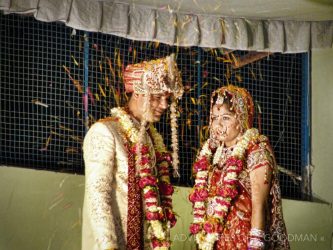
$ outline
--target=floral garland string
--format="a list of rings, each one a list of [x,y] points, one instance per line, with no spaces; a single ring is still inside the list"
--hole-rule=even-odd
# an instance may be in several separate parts
[[[174,191],[173,187],[170,183],[169,172],[169,167],[172,162],[171,156],[167,151],[162,137],[152,125],[150,125],[149,130],[153,141],[156,154],[156,164],[158,171],[158,178],[153,173],[154,169],[151,164],[152,160],[152,156],[148,145],[139,145],[139,130],[134,125],[129,116],[123,108],[114,108],[110,111],[113,116],[118,118],[122,128],[131,143],[130,148],[131,153],[137,157],[138,148],[140,148],[141,159],[136,167],[139,171],[140,180],[139,185],[142,190],[145,204],[145,218],[148,223],[148,233],[153,249],[158,250],[165,250],[169,249],[171,243],[168,236],[170,228],[176,224],[176,218],[172,208],[172,195]],[[159,204],[159,196],[160,194],[161,204]]]
[[[247,130],[240,141],[236,145],[231,155],[225,162],[226,174],[222,181],[222,185],[217,188],[215,197],[208,198],[208,173],[211,167],[211,163],[215,148],[212,148],[210,139],[206,141],[198,157],[198,159],[194,164],[194,172],[196,176],[194,188],[189,197],[189,199],[193,204],[193,214],[194,218],[193,222],[190,226],[190,231],[195,237],[197,243],[200,249],[207,250],[213,249],[215,243],[218,239],[220,233],[222,233],[226,217],[227,217],[232,200],[238,195],[238,177],[243,168],[243,163],[245,152],[250,142],[259,136],[258,130],[254,128]]]

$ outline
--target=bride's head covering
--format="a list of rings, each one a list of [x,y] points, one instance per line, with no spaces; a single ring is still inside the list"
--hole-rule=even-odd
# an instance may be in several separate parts
[[[211,112],[214,105],[221,105],[226,104],[230,106],[231,111],[235,112],[238,120],[241,125],[243,131],[245,131],[253,126],[254,104],[251,96],[248,91],[244,88],[239,87],[232,85],[228,85],[220,88],[214,91],[211,98]],[[211,114],[210,115],[210,124],[211,122]]]

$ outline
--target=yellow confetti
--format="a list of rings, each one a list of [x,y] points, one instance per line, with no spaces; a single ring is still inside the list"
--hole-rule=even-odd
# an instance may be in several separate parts
[[[67,209],[71,207],[72,207],[72,202],[70,202],[66,203],[63,207],[63,209]]]
[[[51,132],[51,134],[56,135],[63,138],[64,136],[52,130],[51,130],[50,134]]]
[[[70,72],[68,68],[64,65],[63,66],[63,67],[66,72],[66,73],[70,75]]]
[[[113,78],[115,78],[115,72],[112,66],[111,59],[108,57],[106,57],[107,62],[109,66],[109,68],[112,74]]]
[[[73,55],[71,55],[71,57],[75,65],[79,67],[80,66],[76,59],[75,59]]]
[[[80,37],[79,44],[79,51],[82,51],[83,49],[83,42],[81,38]]]
[[[118,53],[117,59],[117,63],[119,68],[122,68],[121,60],[120,55],[120,53]]]
[[[201,88],[203,89],[204,88],[207,86],[208,86],[208,82],[205,82],[202,86]]]
[[[242,77],[238,74],[236,74],[235,77],[238,82],[242,82]]]
[[[62,125],[59,125],[59,128],[63,130],[69,131],[73,131],[73,130]]]
[[[82,94],[83,93],[83,89],[79,81],[77,80],[72,79],[74,80],[72,81],[75,87],[77,88],[78,92]]]
[[[186,121],[186,123],[189,127],[189,129],[192,124],[192,121],[189,117]]]
[[[136,52],[137,54],[135,47],[133,50],[133,64],[135,62],[136,58]]]
[[[81,222],[82,221],[78,220],[76,222],[72,224],[71,229],[73,229],[78,226],[81,226]]]
[[[233,62],[229,59],[231,58],[220,57],[216,57],[216,60],[220,62],[229,63]]]
[[[67,150],[65,152],[69,154],[73,154],[78,153],[78,150],[76,148],[70,147],[65,149]]]
[[[206,95],[200,95],[198,99],[197,104],[200,104],[204,103],[205,98],[206,100]]]
[[[70,138],[81,143],[82,141],[83,143],[83,141],[82,137],[78,136],[71,135]]]
[[[120,94],[116,91],[115,91],[113,87],[111,90],[113,94],[114,99],[118,107],[119,105],[120,107]]]
[[[231,84],[229,82],[229,78],[225,73],[224,75],[226,79],[227,83],[227,85]]]
[[[213,77],[213,79],[221,83],[221,80],[216,77]]]
[[[105,84],[110,87],[110,81],[108,76],[106,75],[105,74],[104,81],[105,79]]]
[[[48,108],[48,105],[42,102],[37,99],[33,99],[32,102],[33,103],[37,105],[42,106],[46,108]]]
[[[255,74],[252,69],[250,69],[250,73],[252,77],[252,78],[256,80],[257,79]]]
[[[49,145],[51,141],[52,137],[51,134],[47,139],[45,143],[45,148],[44,146],[45,150]]]
[[[103,62],[99,61],[99,67],[101,73],[103,70],[102,63]]]
[[[231,55],[233,63],[234,66],[238,66],[239,64],[238,60],[234,54],[232,52]]]
[[[106,97],[106,95],[103,89],[99,83],[98,82],[99,89],[103,97]]]
[[[231,78],[231,71],[229,66],[228,64],[226,74],[226,78],[229,79]]]
[[[222,5],[223,4],[219,4],[215,6],[214,9],[215,11],[219,9]]]
[[[100,101],[99,95],[97,93],[93,94],[95,95],[95,99],[98,101]]]
[[[167,5],[167,6],[169,13],[172,13],[173,11],[170,6],[171,5]]]
[[[72,78],[71,73],[70,75],[70,71],[64,64],[63,67],[67,74],[70,79],[79,92],[80,93],[82,94],[83,93],[83,89],[79,81]]]

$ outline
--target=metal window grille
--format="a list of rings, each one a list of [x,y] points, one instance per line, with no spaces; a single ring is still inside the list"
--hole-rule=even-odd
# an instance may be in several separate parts
[[[230,60],[237,60],[248,52],[234,51],[227,57],[223,50],[176,47],[152,42],[134,41],[114,36],[97,33],[86,33],[72,29],[58,23],[45,23],[39,22],[30,17],[11,15],[0,15],[1,28],[0,57],[0,100],[1,104],[0,123],[0,149],[1,159],[0,164],[83,174],[84,170],[81,147],[85,132],[85,128],[100,118],[108,116],[111,107],[124,105],[128,98],[123,92],[122,71],[127,64],[163,57],[173,52],[177,54],[177,61],[182,73],[183,82],[186,91],[180,103],[179,124],[179,140],[181,167],[181,178],[172,182],[185,186],[192,186],[191,167],[199,148],[207,137],[210,93],[215,89],[223,85],[231,83],[248,89],[262,112],[261,116],[262,132],[269,137],[275,152],[278,164],[296,175],[301,175],[301,106],[302,84],[302,54],[274,54],[236,70],[231,67]],[[281,173],[280,178],[283,197],[301,198],[300,184],[288,175]],[[167,113],[157,125],[159,130],[164,136],[166,144],[170,145],[168,115]],[[259,125],[256,115],[255,126]],[[88,73],[86,82],[84,72]],[[89,66],[85,72],[84,65]]]

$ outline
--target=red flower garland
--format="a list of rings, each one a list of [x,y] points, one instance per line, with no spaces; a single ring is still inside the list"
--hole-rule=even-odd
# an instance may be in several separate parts
[[[144,199],[146,207],[157,206],[158,194],[160,194],[162,211],[151,212],[146,210],[145,216],[146,220],[151,221],[157,220],[165,223],[169,220],[171,228],[176,224],[177,219],[172,209],[172,201],[171,197],[174,191],[173,187],[168,181],[163,181],[163,177],[165,178],[169,178],[169,167],[172,161],[170,153],[164,152],[156,152],[156,156],[158,172],[158,178],[153,175],[151,167],[145,167],[151,160],[149,148],[146,144],[141,147],[141,152],[142,156],[140,165],[142,165],[139,173],[141,177],[139,183],[139,185],[142,190],[148,187],[150,189],[144,193]],[[156,238],[151,239],[153,247],[163,247],[170,246],[170,242],[167,240],[160,240]],[[134,145],[130,151],[136,153],[138,146]]]
[[[219,235],[222,231],[233,200],[238,194],[238,188],[239,182],[238,177],[243,169],[243,161],[245,152],[249,144],[249,142],[258,136],[258,131],[255,129],[249,129],[244,133],[242,140],[237,143],[231,155],[225,162],[225,174],[222,178],[222,183],[214,189],[215,193],[209,198],[208,176],[208,172],[211,168],[211,160],[215,152],[216,148],[211,148],[210,144],[210,140],[207,140],[203,147],[197,160],[194,164],[193,168],[195,176],[195,184],[193,190],[189,195],[189,199],[193,204],[193,213],[194,219],[189,229],[191,233],[196,236],[196,241],[199,245],[199,248],[210,249],[212,248]]]
[[[238,180],[234,179],[223,178],[222,185],[218,187],[216,194],[222,198],[222,199],[217,198],[216,201],[219,204],[226,207],[228,211],[231,205],[231,200],[238,195],[238,188],[237,190]],[[210,218],[204,223],[192,223],[190,226],[190,231],[192,234],[196,234],[202,229],[207,233],[219,232],[221,230],[220,226],[223,225],[223,222],[227,214],[225,211],[214,211],[218,218]],[[189,199],[193,204],[196,202],[205,202],[209,196],[208,191],[207,183],[203,181],[195,184],[193,192],[189,195]],[[238,176],[243,168],[243,162],[235,157],[229,157],[226,162],[226,176],[229,173],[234,173]],[[207,171],[210,167],[210,163],[206,156],[202,156],[194,165],[194,173],[196,174],[201,171]],[[194,216],[204,218],[205,212],[202,208],[197,211],[194,211]],[[206,177],[198,177],[197,180],[204,180]]]
[[[150,232],[148,236],[154,249],[159,249],[164,250],[170,248],[170,240],[168,236],[169,228],[174,226],[176,223],[176,218],[172,208],[172,200],[173,188],[170,183],[169,172],[169,167],[172,162],[172,157],[167,151],[162,138],[155,128],[151,125],[149,130],[154,146],[156,154],[156,167],[158,172],[156,177],[155,175],[153,166],[151,165],[152,159],[150,149],[147,145],[139,145],[139,132],[134,126],[128,114],[122,108],[115,108],[111,110],[112,115],[118,118],[122,128],[127,138],[130,142],[129,152],[135,156],[137,164],[137,169],[140,177],[139,186],[141,188],[144,199],[145,206],[144,215],[150,229]],[[137,161],[140,154],[140,162]]]

